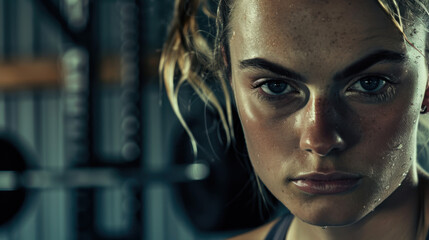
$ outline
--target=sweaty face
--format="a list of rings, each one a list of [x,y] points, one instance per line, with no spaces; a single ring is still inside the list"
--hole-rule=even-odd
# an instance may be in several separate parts
[[[415,164],[416,127],[427,80],[427,72],[425,60],[418,51],[405,42],[401,34],[377,3],[372,0],[353,1],[335,0],[318,1],[306,0],[235,0],[231,22],[230,48],[233,90],[251,161],[256,173],[268,188],[289,210],[303,221],[318,225],[344,225],[353,223],[361,219],[381,204],[385,204],[393,194],[398,192],[416,178]],[[409,39],[418,49],[424,50],[425,35],[418,25],[407,27]]]

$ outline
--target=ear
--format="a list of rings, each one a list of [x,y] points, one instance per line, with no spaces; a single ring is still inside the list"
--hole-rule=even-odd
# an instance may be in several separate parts
[[[228,64],[229,65],[226,53],[225,47],[223,44],[221,47],[221,52],[223,60],[224,65],[227,69],[228,68]]]
[[[229,80],[230,83],[230,85],[232,80],[231,75],[231,69],[229,61],[229,57],[228,56],[224,45],[222,45],[221,48],[221,52],[223,61],[225,68],[226,70],[227,68],[227,76]]]
[[[421,113],[425,114],[428,107],[429,109],[429,74],[428,72],[426,86],[424,96],[422,103],[421,109]],[[424,52],[424,56],[427,68],[428,70],[429,68],[429,62],[427,58],[429,53],[429,42],[428,40],[429,34],[426,34],[425,48]],[[426,108],[425,111],[422,111],[425,107]]]
[[[427,108],[425,109],[429,108],[429,84],[428,86],[429,81],[426,86],[426,91],[425,89],[424,97],[422,103],[422,111],[423,109],[423,108]],[[426,110],[422,112],[422,113],[426,113]]]

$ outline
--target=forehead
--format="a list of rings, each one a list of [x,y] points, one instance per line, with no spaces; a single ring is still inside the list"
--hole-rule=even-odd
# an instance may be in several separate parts
[[[308,57],[317,58],[322,62],[337,56],[359,58],[355,55],[368,53],[369,51],[381,48],[386,48],[392,50],[400,50],[404,45],[401,34],[375,0],[286,0],[238,0],[233,10],[231,21],[231,29],[232,33],[230,41],[232,46],[231,54],[239,58],[261,57],[270,59],[281,63],[287,57],[297,59],[301,58],[307,61]]]

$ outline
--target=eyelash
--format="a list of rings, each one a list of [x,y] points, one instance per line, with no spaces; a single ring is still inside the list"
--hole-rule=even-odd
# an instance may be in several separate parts
[[[395,83],[391,81],[389,77],[380,76],[374,75],[367,75],[369,76],[364,76],[355,81],[348,87],[347,88],[348,93],[351,94],[355,93],[358,94],[363,97],[370,98],[370,100],[375,102],[375,103],[388,101],[389,100],[395,95],[395,92],[396,88],[394,87]],[[362,81],[371,78],[375,78],[385,83],[383,87],[375,92],[370,92],[354,91],[350,88],[354,85],[357,84]]]
[[[293,85],[284,80],[280,79],[274,79],[276,78],[272,79],[266,79],[255,81],[251,86],[252,89],[257,90],[255,91],[256,93],[258,98],[263,101],[273,102],[281,100],[288,97],[292,93],[299,93],[299,92],[295,86]],[[273,82],[282,82],[288,85],[286,86],[296,90],[292,92],[284,94],[274,95],[269,94],[264,91],[263,91],[262,87],[267,84]]]
[[[369,100],[376,103],[380,102],[384,102],[389,100],[395,95],[396,89],[394,86],[396,83],[392,82],[389,77],[380,76],[374,75],[370,75],[361,77],[348,86],[347,89],[348,94],[357,94],[360,96],[371,99]],[[284,99],[290,97],[291,93],[301,93],[294,85],[282,79],[271,79],[267,78],[256,81],[251,86],[252,89],[257,90],[256,93],[259,99],[263,101],[272,102],[279,101]],[[368,78],[375,78],[385,82],[385,85],[380,89],[375,92],[370,92],[354,91],[350,88],[354,85]],[[282,82],[286,84],[290,87],[296,90],[294,92],[276,95],[267,94],[261,87],[271,82]]]

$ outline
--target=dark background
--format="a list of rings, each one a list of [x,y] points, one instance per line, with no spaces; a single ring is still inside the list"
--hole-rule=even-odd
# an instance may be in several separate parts
[[[229,150],[225,149],[216,115],[206,108],[191,91],[185,91],[181,103],[187,111],[186,115],[199,141],[199,155],[194,159],[186,135],[173,114],[165,95],[160,89],[158,74],[158,61],[174,5],[173,0],[0,0],[0,240],[144,239],[162,240],[223,239],[260,224],[270,217],[268,208],[259,201],[252,176],[249,172],[242,138]],[[18,184],[11,184],[11,179],[15,179]],[[188,165],[197,162],[205,165]]]

